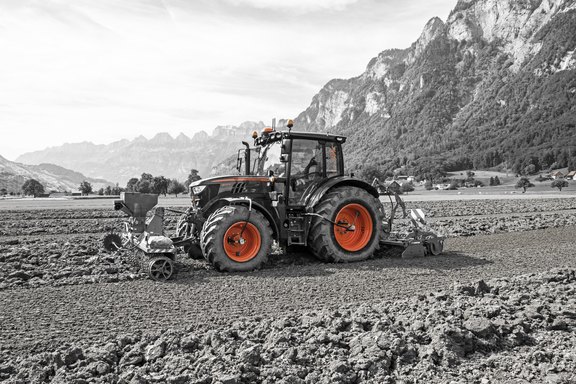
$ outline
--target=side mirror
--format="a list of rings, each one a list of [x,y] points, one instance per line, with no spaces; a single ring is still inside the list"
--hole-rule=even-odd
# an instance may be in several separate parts
[[[273,177],[274,175],[274,171],[272,170],[268,170],[267,175],[269,177]]]
[[[285,163],[287,163],[289,160],[289,155],[287,154],[281,154],[280,157],[280,162]]]

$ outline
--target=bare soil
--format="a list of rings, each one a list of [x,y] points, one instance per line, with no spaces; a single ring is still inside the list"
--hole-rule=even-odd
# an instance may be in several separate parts
[[[420,259],[400,259],[396,249],[382,249],[374,260],[351,264],[322,264],[306,254],[282,254],[279,250],[263,270],[240,274],[218,273],[204,262],[179,257],[177,278],[165,284],[150,281],[122,258],[103,253],[100,242],[104,234],[119,225],[120,215],[110,209],[18,210],[0,211],[0,380],[11,382],[71,382],[81,379],[87,382],[218,382],[277,382],[291,374],[296,382],[401,382],[401,378],[446,382],[463,375],[479,382],[483,376],[473,372],[485,370],[488,379],[497,381],[499,370],[520,355],[529,369],[520,376],[526,380],[566,382],[573,379],[563,373],[576,361],[569,353],[561,358],[551,351],[576,341],[571,313],[575,313],[573,268],[576,264],[574,237],[576,230],[576,199],[544,199],[535,201],[516,200],[431,202],[412,204],[426,209],[434,227],[445,232],[448,238],[444,255]],[[519,324],[527,338],[517,343],[503,342],[515,329],[490,325],[488,337],[476,335],[462,324],[469,319],[451,313],[466,300],[468,306],[481,309],[500,305],[502,314],[519,317],[531,305],[551,305],[547,300],[566,300],[543,315]],[[510,306],[503,305],[504,296],[479,294],[453,293],[455,286],[475,286],[479,280],[497,279],[489,284],[521,294],[523,285],[533,284],[540,294]],[[352,325],[363,315],[372,326],[359,325],[357,329],[324,329],[335,340],[317,342],[333,352],[318,355],[320,349],[299,351],[298,344],[307,344],[308,332],[316,334],[347,312]],[[352,341],[359,333],[379,331],[387,333],[388,343],[375,362],[357,361],[370,359],[370,353],[351,355],[355,345]],[[431,324],[411,334],[407,323],[401,323],[404,332],[392,327],[405,311],[415,311],[409,322],[431,320]],[[283,320],[298,327],[283,326],[292,347],[276,340],[267,344],[262,341]],[[414,298],[448,294],[449,299],[441,299],[443,309],[434,307],[435,316],[430,317],[431,306],[410,304]],[[413,346],[410,359],[389,344],[398,338],[404,344]],[[554,286],[543,278],[552,268],[564,268]],[[116,358],[87,358],[92,353],[111,347]],[[247,363],[236,360],[256,349],[262,358]],[[186,337],[196,338],[193,357],[180,340]],[[384,314],[394,319],[389,327],[374,328],[374,323],[384,319]],[[285,355],[291,347],[306,355],[307,361]],[[153,359],[146,352],[159,343],[163,352]],[[168,347],[168,339],[159,333],[180,339],[173,352]],[[188,370],[170,366],[181,358],[188,359]],[[168,216],[167,229],[174,229],[176,215]],[[564,323],[557,329],[548,329],[559,317]],[[305,319],[324,315],[318,325]],[[543,363],[555,365],[556,371],[542,369]],[[209,334],[224,341],[205,341]],[[402,359],[410,360],[403,369],[398,368]],[[367,314],[356,314],[361,308],[371,308]],[[229,370],[222,362],[233,359]],[[456,327],[459,333],[452,334],[449,327]],[[531,356],[538,351],[544,351],[540,357]],[[491,355],[499,358],[488,362]]]

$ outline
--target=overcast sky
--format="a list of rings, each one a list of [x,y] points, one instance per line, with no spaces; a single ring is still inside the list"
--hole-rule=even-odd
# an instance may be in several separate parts
[[[237,125],[246,120],[270,122],[272,118],[292,118],[305,109],[322,86],[331,79],[353,77],[362,73],[370,59],[385,49],[407,47],[418,38],[426,21],[435,16],[446,19],[457,0],[52,0],[0,0],[0,155],[12,160],[22,153],[70,142],[90,141],[100,144],[126,138],[131,139],[141,134],[149,138],[160,132],[168,132],[174,136],[181,132],[191,136],[200,129],[209,132],[217,125]]]

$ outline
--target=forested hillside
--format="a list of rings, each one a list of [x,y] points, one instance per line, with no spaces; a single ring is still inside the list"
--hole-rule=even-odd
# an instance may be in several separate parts
[[[406,50],[386,50],[371,61],[362,75],[350,80],[332,80],[314,98],[309,108],[298,117],[296,123],[307,130],[337,132],[348,136],[347,159],[352,168],[357,171],[375,168],[383,172],[397,170],[423,175],[440,172],[476,168],[507,167],[520,174],[528,167],[531,172],[562,167],[576,168],[576,4],[568,0],[498,1],[476,0],[466,1],[460,0],[445,23],[436,17],[426,25],[419,40]]]

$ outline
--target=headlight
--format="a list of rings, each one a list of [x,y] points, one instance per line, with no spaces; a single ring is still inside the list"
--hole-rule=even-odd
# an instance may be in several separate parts
[[[199,185],[201,186],[196,186],[192,187],[192,193],[195,195],[199,195],[206,187],[206,185]]]

